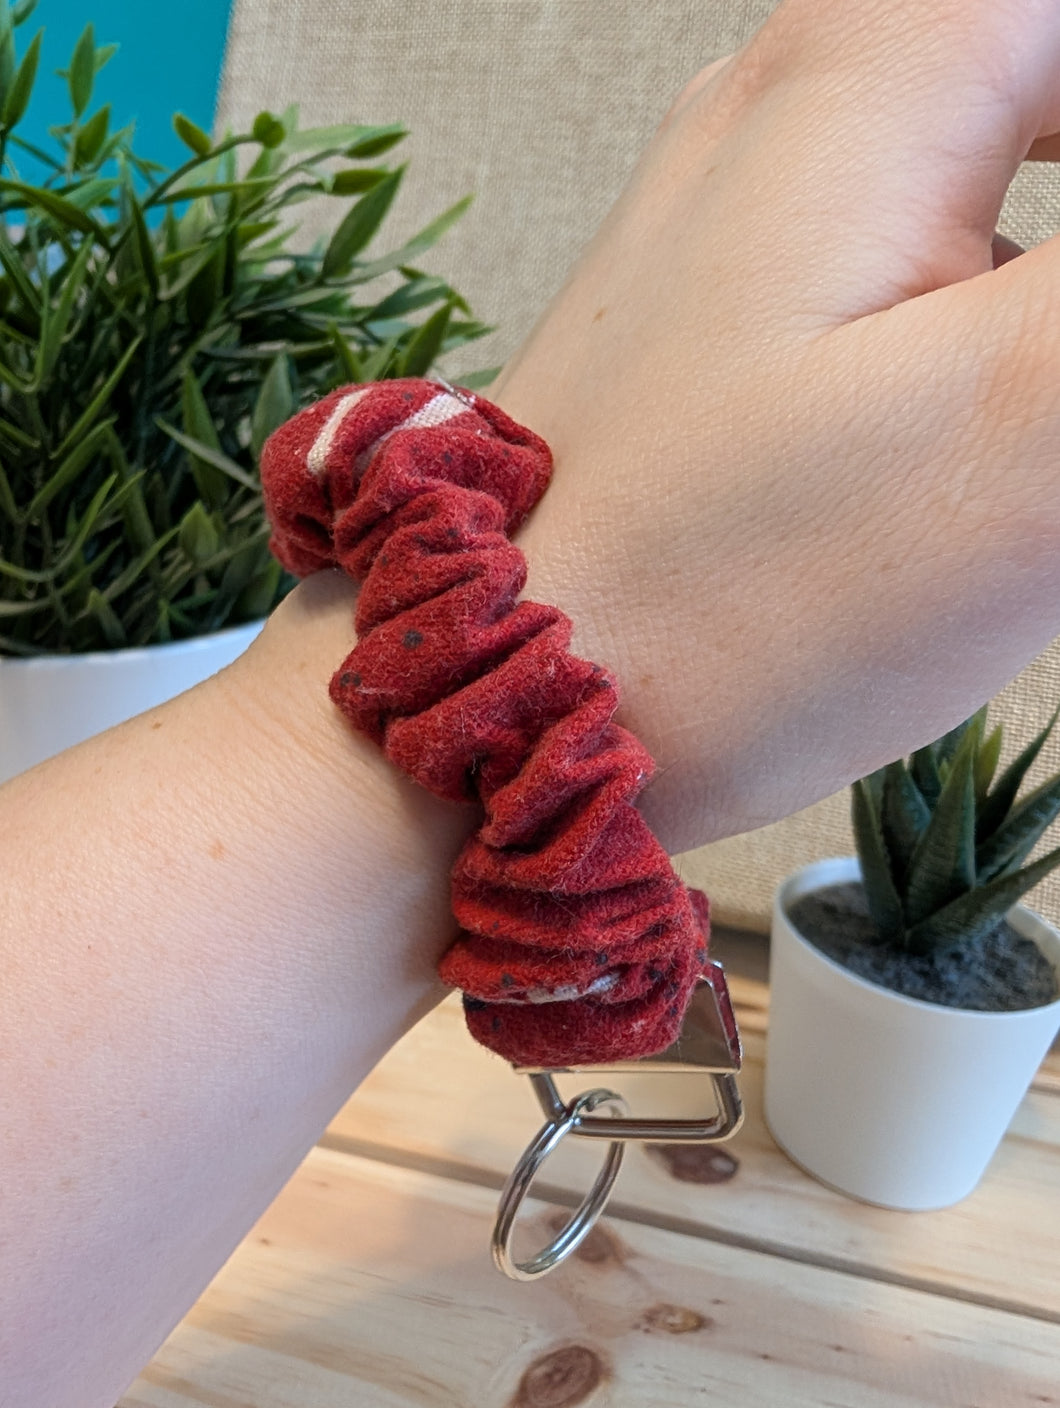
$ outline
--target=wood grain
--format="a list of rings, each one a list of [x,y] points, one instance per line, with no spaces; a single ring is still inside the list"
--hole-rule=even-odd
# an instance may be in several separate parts
[[[1034,1408],[1060,1402],[1060,1329],[975,1305],[614,1220],[601,1228],[586,1254],[534,1286],[507,1283],[493,1270],[485,1253],[494,1200],[488,1189],[316,1149],[123,1400],[120,1408],[522,1408],[628,1408],[679,1408],[700,1403],[757,1408]],[[536,1236],[545,1235],[553,1211],[535,1204],[528,1213]]]
[[[1060,1322],[1060,1222],[1055,1209],[1060,1182],[1060,1092],[1041,1085],[1028,1094],[1001,1149],[976,1192],[954,1208],[932,1213],[897,1213],[852,1201],[815,1182],[780,1153],[763,1125],[761,1103],[764,1007],[761,988],[736,979],[747,1058],[741,1081],[747,1115],[744,1129],[726,1146],[692,1148],[677,1166],[636,1147],[630,1150],[613,1198],[624,1213],[648,1223],[747,1246],[873,1278],[932,1289]],[[468,1038],[455,998],[442,1004],[391,1052],[332,1123],[324,1142],[332,1146],[499,1187],[542,1118],[527,1082]],[[599,1166],[600,1145],[570,1138],[542,1175],[551,1188],[581,1194]],[[675,1076],[623,1079],[636,1109],[638,1097],[671,1113],[694,1102],[695,1079]]]

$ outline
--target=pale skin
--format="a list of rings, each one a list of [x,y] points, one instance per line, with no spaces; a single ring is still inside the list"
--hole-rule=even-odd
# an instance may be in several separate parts
[[[678,850],[781,817],[952,726],[997,690],[1060,630],[1060,247],[1052,242],[1015,260],[993,238],[1003,192],[1023,157],[1052,158],[1060,122],[1060,3],[1029,0],[788,0],[747,50],[699,78],[678,100],[604,228],[492,395],[554,446],[556,481],[521,537],[531,565],[528,595],[564,606],[576,622],[576,649],[614,668],[624,688],[623,717],[649,744],[662,768],[643,805],[666,845]],[[329,573],[297,589],[242,661],[196,691],[28,773],[0,791],[5,877],[0,894],[0,1175],[0,1383],[25,1408],[110,1408],[279,1189],[360,1078],[440,995],[433,964],[451,937],[445,877],[474,815],[415,792],[331,710],[325,682],[352,644],[352,587]]]

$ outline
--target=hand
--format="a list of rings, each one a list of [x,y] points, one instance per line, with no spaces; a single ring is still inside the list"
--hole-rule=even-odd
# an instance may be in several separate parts
[[[987,699],[1060,631],[1060,395],[1060,248],[1053,241],[1019,258],[993,235],[1004,192],[1022,158],[1053,155],[1060,118],[1060,6],[1040,0],[787,0],[744,51],[698,76],[669,113],[612,213],[492,397],[551,442],[556,479],[521,538],[531,564],[527,596],[562,606],[576,622],[574,649],[617,670],[625,701],[622,718],[650,746],[660,769],[642,804],[664,843],[677,850],[779,819],[945,731]]]

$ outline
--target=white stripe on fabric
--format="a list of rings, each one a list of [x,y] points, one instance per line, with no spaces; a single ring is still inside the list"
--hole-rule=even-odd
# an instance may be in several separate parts
[[[427,428],[442,424],[469,409],[465,402],[445,390],[432,399],[395,429],[408,429]]]
[[[362,476],[380,449],[393,435],[406,430],[432,428],[443,424],[470,409],[467,403],[449,392],[441,392],[404,420],[379,437],[359,455],[355,463],[355,472],[358,477]]]
[[[312,475],[318,476],[324,472],[326,457],[342,424],[350,410],[365,396],[370,388],[362,387],[344,396],[338,403],[319,432],[308,453],[306,462],[307,468]]]

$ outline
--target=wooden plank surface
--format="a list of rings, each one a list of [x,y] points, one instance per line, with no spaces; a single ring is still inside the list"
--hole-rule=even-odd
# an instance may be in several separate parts
[[[726,1146],[691,1148],[674,1158],[631,1147],[614,1194],[614,1206],[634,1219],[849,1271],[855,1275],[930,1289],[1060,1322],[1060,1089],[1042,1081],[1030,1092],[979,1189],[961,1204],[940,1212],[908,1214],[867,1206],[832,1192],[799,1170],[775,1147],[760,1114],[765,997],[762,984],[736,976],[732,984],[740,1005],[747,1060],[741,1082],[747,1115],[744,1129]],[[543,1117],[526,1081],[469,1039],[456,998],[447,1000],[392,1051],[332,1123],[324,1142],[331,1147],[425,1168],[499,1187]],[[603,1148],[595,1142],[570,1138],[541,1176],[551,1190],[584,1191],[597,1169]],[[687,1077],[624,1078],[623,1089],[667,1113],[694,1105]]]
[[[120,1408],[506,1408],[680,1408],[699,1404],[730,1408],[1040,1408],[1060,1402],[1060,1328],[990,1308],[671,1232],[613,1220],[597,1232],[577,1259],[531,1287],[507,1282],[494,1271],[485,1252],[495,1199],[489,1189],[317,1148],[122,1401]],[[545,1236],[555,1211],[534,1204],[528,1213],[535,1236]]]

